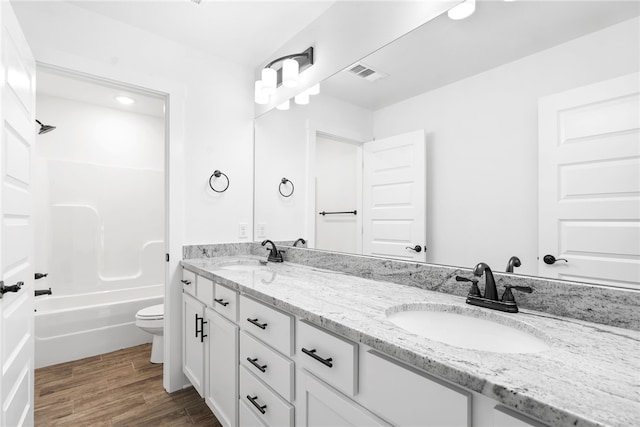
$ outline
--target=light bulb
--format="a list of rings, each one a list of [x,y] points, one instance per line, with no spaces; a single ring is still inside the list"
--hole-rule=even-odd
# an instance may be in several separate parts
[[[264,94],[269,95],[276,93],[277,79],[277,73],[275,69],[269,68],[264,68],[261,73],[262,81],[262,90]]]
[[[474,13],[476,0],[465,0],[464,2],[457,5],[448,11],[448,16],[450,19],[457,20],[465,19]]]
[[[287,100],[286,101],[276,107],[279,110],[288,110],[290,107],[290,102],[291,101]]]
[[[309,95],[308,91],[305,91],[295,96],[295,103],[301,105],[305,105],[309,104]]]
[[[117,96],[114,98],[119,102],[124,105],[130,105],[136,102],[135,101],[135,100],[127,96],[121,95]]]
[[[307,91],[309,95],[318,95],[320,92],[320,85],[321,84],[317,83],[316,84],[310,87]]]
[[[258,104],[267,104],[268,102],[268,95],[265,94],[263,90],[263,81],[259,80],[255,82],[254,102]]]
[[[294,59],[287,59],[283,62],[282,73],[282,82],[283,86],[288,87],[296,87],[298,83],[299,66],[298,62]]]

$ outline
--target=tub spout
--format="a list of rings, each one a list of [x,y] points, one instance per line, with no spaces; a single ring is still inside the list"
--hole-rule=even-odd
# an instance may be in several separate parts
[[[50,287],[49,289],[39,290],[35,290],[35,296],[48,295],[52,295],[52,292]]]

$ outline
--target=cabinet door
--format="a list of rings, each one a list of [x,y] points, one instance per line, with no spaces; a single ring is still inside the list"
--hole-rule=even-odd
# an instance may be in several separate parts
[[[238,326],[212,310],[208,307],[205,312],[208,323],[206,362],[207,372],[206,402],[222,425],[226,427],[237,426],[238,402],[238,385],[237,381],[238,375]]]
[[[204,393],[204,345],[202,336],[203,332],[197,332],[203,329],[204,318],[204,305],[184,292],[183,294],[183,371],[191,383],[202,397]]]
[[[304,406],[301,416],[298,420],[298,424],[306,427],[335,426],[391,426],[348,398],[305,371],[301,371],[302,398],[298,402]]]

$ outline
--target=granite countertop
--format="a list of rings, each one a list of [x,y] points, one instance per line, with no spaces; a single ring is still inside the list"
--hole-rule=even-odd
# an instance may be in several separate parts
[[[385,314],[406,305],[434,304],[454,309],[473,309],[461,297],[393,283],[371,280],[336,272],[290,263],[270,263],[264,267],[245,271],[221,269],[224,265],[239,263],[257,264],[263,257],[242,256],[223,257],[183,260],[182,264],[185,268],[286,311],[352,340],[362,343],[430,373],[499,401],[554,426],[640,426],[640,332],[524,310],[516,314],[492,312],[491,316],[507,324],[519,325],[541,337],[549,344],[549,351],[525,354],[506,354],[464,349],[424,338],[404,330],[389,321]]]

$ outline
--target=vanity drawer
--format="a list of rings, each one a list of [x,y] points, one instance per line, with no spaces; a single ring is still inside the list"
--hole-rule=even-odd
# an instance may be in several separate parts
[[[212,308],[214,302],[213,299],[214,289],[214,285],[212,281],[202,276],[197,275],[197,279],[196,296],[198,300],[199,300],[208,306]]]
[[[240,363],[262,380],[288,401],[292,401],[294,394],[294,363],[243,331],[240,335]]]
[[[181,283],[185,292],[194,296],[196,295],[196,274],[190,271],[183,268],[182,277]]]
[[[411,367],[405,366],[375,351],[363,352],[360,367],[360,379],[359,398],[364,406],[370,408],[393,424],[398,426],[419,424],[424,427],[454,427],[471,426],[471,394],[467,391],[456,387]],[[390,387],[391,384],[401,384],[401,387]]]
[[[240,319],[239,323],[241,328],[245,330],[282,353],[287,356],[293,355],[293,321],[293,317],[243,295],[240,295]]]
[[[239,406],[239,426],[246,427],[267,427],[258,417],[258,415],[254,414],[252,410],[241,399]]]
[[[217,283],[215,285],[215,296],[213,308],[217,312],[233,322],[237,322],[237,306],[238,308],[237,299],[237,292]]]
[[[341,391],[352,396],[357,393],[358,351],[357,344],[300,320],[298,324],[298,350],[300,365],[320,378]]]
[[[253,414],[259,419],[269,426],[288,426],[293,427],[294,421],[294,407],[280,397],[255,377],[244,367],[244,366],[240,366],[240,400],[247,404]]]

